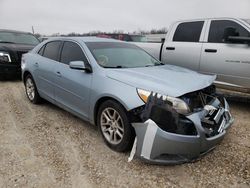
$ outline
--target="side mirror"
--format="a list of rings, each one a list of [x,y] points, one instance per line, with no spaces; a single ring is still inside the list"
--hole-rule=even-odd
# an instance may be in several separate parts
[[[239,36],[239,34],[236,30],[236,28],[230,27],[229,27],[224,30],[223,41],[229,43],[244,44],[248,44],[249,46],[250,42],[250,37],[243,37]]]
[[[236,28],[231,27],[227,27],[227,29],[226,27],[224,31],[223,38],[224,42],[230,42],[229,37],[232,37],[239,36],[239,34],[236,30]]]
[[[82,61],[72,61],[69,63],[69,67],[72,69],[79,70],[83,70],[87,72],[92,72],[92,69],[90,65],[88,63],[88,66],[85,66],[85,63]]]

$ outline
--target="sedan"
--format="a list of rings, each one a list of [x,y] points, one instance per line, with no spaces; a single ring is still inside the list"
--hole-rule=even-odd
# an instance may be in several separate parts
[[[92,37],[75,37],[69,38],[62,37],[47,40],[37,46],[31,51],[22,57],[22,75],[28,99],[35,104],[44,99],[68,111],[77,116],[98,126],[105,143],[113,150],[121,152],[130,150],[134,142],[134,150],[137,156],[150,162],[163,163],[176,163],[190,161],[213,149],[223,138],[227,129],[232,124],[233,119],[229,111],[229,106],[224,98],[217,97],[213,83],[215,76],[204,75],[187,69],[169,65],[164,65],[140,48],[132,44],[116,40]]]

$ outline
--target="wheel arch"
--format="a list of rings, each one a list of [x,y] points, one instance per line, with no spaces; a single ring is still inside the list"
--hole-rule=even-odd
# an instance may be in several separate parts
[[[94,117],[93,121],[94,119],[94,124],[97,125],[97,118],[98,110],[102,103],[103,103],[108,100],[112,100],[116,102],[122,106],[126,111],[127,113],[128,111],[128,110],[125,104],[118,99],[115,98],[110,96],[104,96],[100,98],[99,98],[95,104],[94,109],[94,114],[92,115],[94,115],[93,119]]]
[[[25,83],[25,78],[29,75],[31,75],[33,77],[31,73],[27,70],[23,73],[22,81],[23,79],[23,83]]]

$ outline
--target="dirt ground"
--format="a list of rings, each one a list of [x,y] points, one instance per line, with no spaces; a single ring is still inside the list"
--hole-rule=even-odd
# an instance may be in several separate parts
[[[20,81],[2,81],[0,84],[0,187],[89,187],[183,187],[250,187],[250,103],[248,99],[239,100],[235,97],[229,97],[229,101],[232,113],[235,118],[235,123],[229,131],[222,143],[214,150],[195,163],[190,163],[174,166],[163,166],[151,165],[144,163],[138,159],[134,159],[131,163],[126,162],[130,153],[117,153],[110,150],[104,143],[99,133],[95,127],[64,111],[49,103],[45,103],[40,105],[33,105],[26,98],[23,85]]]

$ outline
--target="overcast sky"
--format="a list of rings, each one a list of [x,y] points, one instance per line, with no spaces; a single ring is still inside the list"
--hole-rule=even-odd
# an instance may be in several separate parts
[[[31,31],[31,26],[34,26],[35,32],[43,34],[50,34],[57,33],[66,34],[72,32],[81,33],[98,30],[106,32],[117,30],[123,30],[127,32],[131,32],[140,29],[145,30],[149,30],[153,28],[159,29],[164,27],[168,28],[171,22],[182,19],[213,17],[229,17],[250,18],[250,0],[164,0],[80,0],[0,0],[0,28],[27,31]]]

